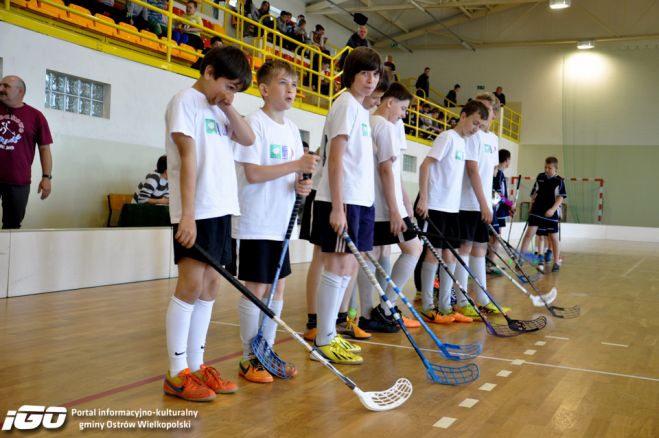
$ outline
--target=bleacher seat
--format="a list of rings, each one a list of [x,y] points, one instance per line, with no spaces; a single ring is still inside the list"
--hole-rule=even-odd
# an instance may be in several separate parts
[[[60,9],[50,4],[40,1],[29,1],[27,4],[27,8],[36,12],[40,14],[48,16],[53,18],[60,19],[64,15],[66,15],[66,11],[64,9]],[[64,6],[63,0],[52,0],[51,2]]]
[[[97,13],[94,15],[99,21],[94,21],[93,30],[112,37],[116,37],[117,29],[102,23],[116,24],[113,19],[101,14]]]
[[[90,18],[76,14],[70,11],[67,11],[67,14],[61,17],[63,20],[81,27],[86,28],[93,28],[94,23]],[[91,15],[89,10],[85,8],[72,3],[69,6],[70,9],[77,11],[88,16]]]
[[[178,58],[188,61],[191,63],[193,63],[197,61],[198,57],[189,53],[178,50],[176,55],[174,55],[174,51],[172,49],[172,54]],[[186,44],[180,44],[179,47],[183,49],[186,49],[192,52],[195,52],[195,49],[193,47]]]
[[[220,34],[224,35],[226,34],[226,30],[225,29],[222,25],[215,23],[213,23],[212,28],[214,31]]]
[[[165,47],[161,44],[157,42],[147,38],[140,38],[141,42],[141,45],[150,49],[154,50],[165,53]],[[150,37],[157,40],[157,35],[149,31],[145,30],[141,30],[139,33],[147,37]]]
[[[140,44],[141,39],[139,36],[122,30],[123,29],[131,30],[137,33],[138,31],[136,27],[127,23],[121,22],[119,24],[119,29],[117,33],[117,37],[126,41],[136,44]]]
[[[27,8],[28,6],[28,0],[11,0],[11,4],[13,4],[21,8]]]

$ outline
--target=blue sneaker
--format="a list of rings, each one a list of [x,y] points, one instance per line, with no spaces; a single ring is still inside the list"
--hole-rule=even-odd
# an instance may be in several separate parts
[[[549,249],[545,252],[544,259],[544,260],[547,264],[548,263],[552,260],[552,251],[553,250]]]

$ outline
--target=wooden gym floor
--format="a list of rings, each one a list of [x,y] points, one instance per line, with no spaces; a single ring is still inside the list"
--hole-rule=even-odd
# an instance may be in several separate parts
[[[240,385],[239,394],[219,396],[213,403],[191,403],[162,395],[162,377],[167,365],[164,335],[164,314],[176,280],[161,280],[0,300],[0,380],[2,387],[0,414],[24,405],[65,406],[70,410],[62,436],[225,436],[256,437],[401,436],[555,437],[658,437],[659,429],[659,244],[576,240],[565,242],[564,267],[559,274],[546,275],[538,284],[541,289],[559,288],[558,305],[581,305],[582,316],[567,321],[551,317],[543,308],[536,308],[504,278],[490,279],[490,288],[500,302],[513,308],[511,316],[522,320],[545,314],[549,322],[545,330],[512,338],[496,338],[485,333],[482,323],[432,327],[444,342],[484,342],[484,353],[473,361],[480,367],[481,377],[472,384],[451,387],[433,383],[424,377],[424,368],[403,334],[374,335],[371,342],[362,342],[364,365],[338,367],[364,390],[385,390],[399,377],[408,377],[415,387],[411,399],[397,410],[381,413],[366,411],[352,392],[319,363],[310,361],[306,352],[294,339],[282,333],[278,337],[277,350],[281,357],[298,365],[298,378],[263,386],[238,378],[237,363],[241,353],[237,309],[239,294],[225,282],[214,311],[207,344],[207,360]],[[150,410],[165,409],[192,409],[198,417],[151,417],[146,420],[190,420],[189,430],[80,430],[84,423],[136,421],[135,417],[104,417],[98,410]],[[295,265],[289,281],[283,319],[293,327],[302,331],[306,317],[304,290],[306,265]],[[463,364],[446,360],[432,350],[434,344],[422,329],[413,329],[413,335],[431,362],[455,367]],[[73,410],[96,409],[98,415],[72,416]],[[411,281],[406,294],[411,297],[414,290]]]

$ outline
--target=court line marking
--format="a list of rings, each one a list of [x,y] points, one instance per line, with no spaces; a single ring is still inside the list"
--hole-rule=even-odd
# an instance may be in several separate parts
[[[614,346],[619,347],[624,347],[626,348],[630,346],[627,344],[609,343],[610,342],[601,342],[602,345]]]
[[[484,391],[491,391],[498,385],[496,384],[490,383],[486,383],[482,385],[477,389]]]
[[[458,405],[460,407],[471,408],[479,402],[479,400],[478,399],[466,398]]]
[[[650,381],[659,382],[659,378],[612,372],[586,368],[574,367],[552,364],[528,361],[520,359],[513,359],[482,355],[478,355],[475,359],[484,359],[508,362],[514,365],[520,365],[525,364],[573,371],[611,376]],[[360,341],[361,343],[377,345],[388,347],[412,350],[414,349],[410,346],[390,344],[372,341]],[[436,349],[421,348],[419,349],[425,352],[439,353]]]
[[[536,341],[534,345],[538,346],[542,346],[546,345],[546,342],[544,341]]]
[[[570,339],[571,338],[556,336],[546,335],[545,338],[561,340],[565,340],[566,341]]]
[[[523,353],[526,355],[534,355],[536,352],[536,350],[532,349],[528,349]]]
[[[628,275],[629,274],[639,266],[648,258],[644,257],[636,263],[623,274],[622,277],[627,277]]]
[[[433,424],[433,427],[445,429],[448,429],[456,420],[456,418],[448,417],[441,417],[437,422]]]
[[[511,375],[512,373],[511,371],[507,370],[501,370],[495,375],[499,377],[503,377],[505,378]]]

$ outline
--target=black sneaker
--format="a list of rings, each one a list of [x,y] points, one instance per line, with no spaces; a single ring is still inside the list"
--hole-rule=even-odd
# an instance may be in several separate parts
[[[552,267],[552,272],[559,272],[560,270],[560,265],[556,263],[554,263]]]
[[[380,317],[380,313],[375,307],[372,311],[370,320],[360,316],[358,327],[368,332],[391,333],[397,333],[400,329],[400,327],[394,323],[393,325],[385,319]]]

